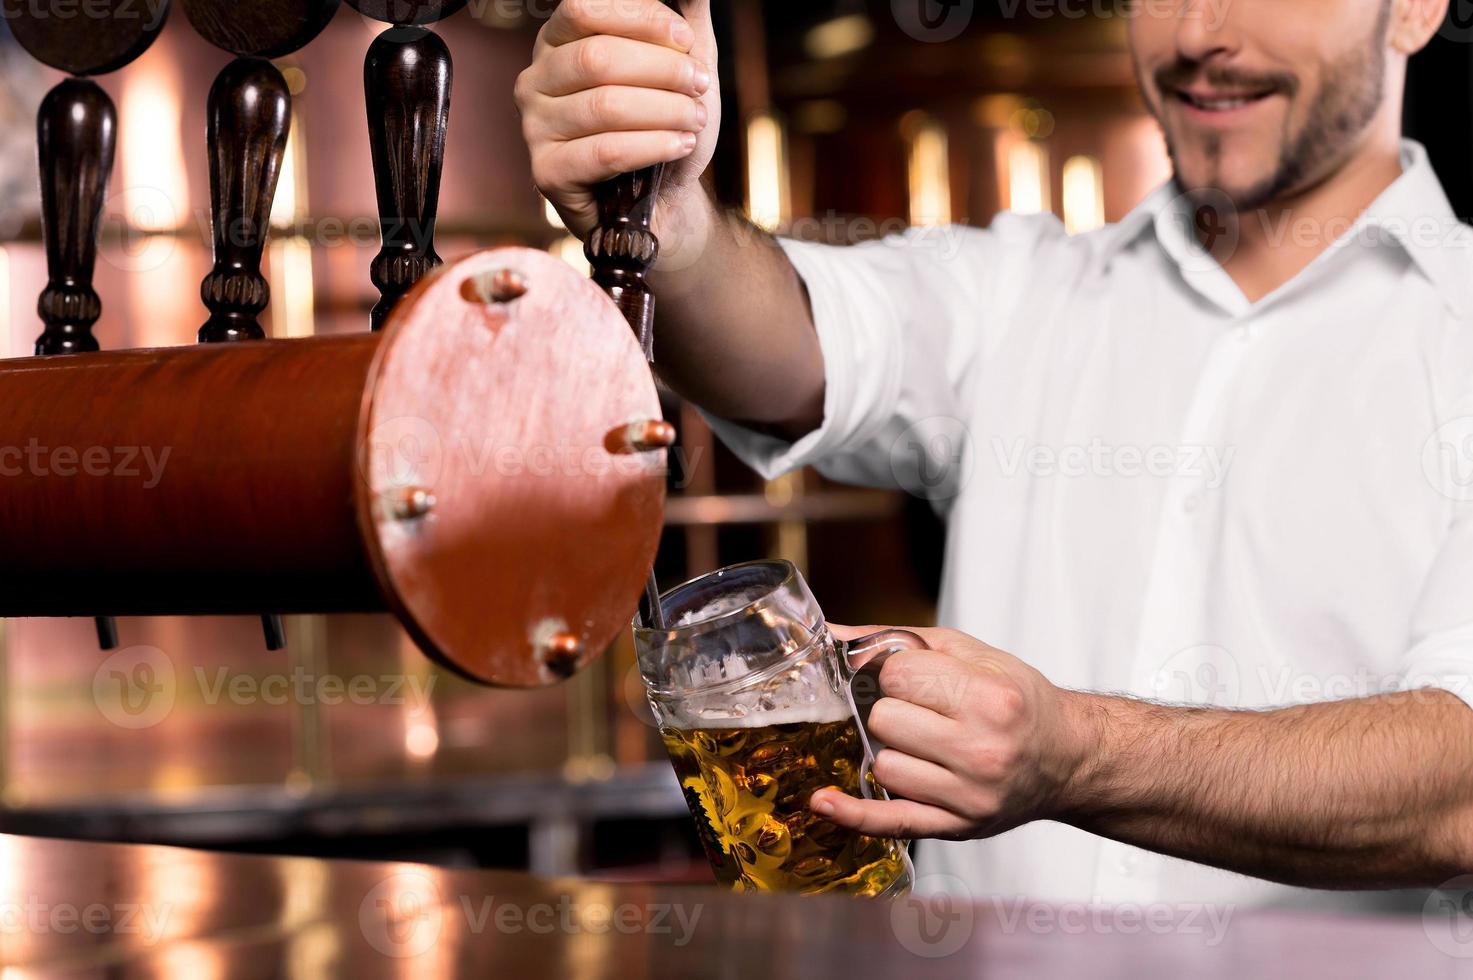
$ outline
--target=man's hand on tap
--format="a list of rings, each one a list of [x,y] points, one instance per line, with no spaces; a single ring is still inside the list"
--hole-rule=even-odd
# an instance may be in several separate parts
[[[717,146],[721,108],[710,0],[681,0],[679,14],[658,0],[563,0],[538,37],[531,66],[520,75],[515,90],[536,183],[573,233],[585,239],[597,224],[596,185],[620,174],[664,162],[668,164],[652,222],[660,253],[647,281],[658,299],[657,370],[669,386],[708,412],[796,440],[822,422],[826,382],[823,358],[804,284],[776,241],[737,214],[720,208],[700,182]]]
[[[721,107],[717,71],[717,50],[708,0],[684,0],[681,15],[658,0],[563,0],[538,36],[532,64],[519,76],[514,93],[531,155],[534,180],[573,233],[584,239],[597,222],[594,186],[622,173],[669,162],[655,224],[656,235],[673,208],[699,212],[706,206],[699,182],[712,157],[719,129]]]

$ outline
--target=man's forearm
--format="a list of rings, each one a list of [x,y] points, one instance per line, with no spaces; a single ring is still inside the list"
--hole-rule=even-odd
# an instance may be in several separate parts
[[[824,387],[823,360],[803,282],[773,238],[739,216],[721,210],[706,194],[692,195],[683,213],[665,208],[659,220],[663,254],[649,280],[657,297],[656,366],[664,380],[681,395],[713,413],[795,440],[822,422]]]
[[[1097,746],[1069,790],[1068,810],[1059,819],[1104,836],[1176,856],[1294,885],[1328,888],[1428,886],[1473,868],[1473,713],[1448,692],[1420,691],[1259,712],[1169,707],[1129,699],[1085,694],[1071,694],[1074,716]]]

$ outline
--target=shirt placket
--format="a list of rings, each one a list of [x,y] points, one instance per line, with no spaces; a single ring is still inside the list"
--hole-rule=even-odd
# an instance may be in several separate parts
[[[1252,345],[1253,329],[1246,316],[1240,318],[1213,342],[1204,362],[1182,425],[1173,471],[1155,478],[1166,480],[1154,549],[1142,606],[1138,639],[1131,669],[1131,693],[1149,697],[1162,689],[1164,668],[1176,653],[1196,645],[1214,643],[1216,638],[1204,635],[1208,564],[1205,558],[1220,517],[1222,494],[1209,487],[1210,472],[1201,465],[1184,466],[1187,449],[1198,454],[1219,442],[1216,434],[1222,430],[1222,409]],[[1100,849],[1095,878],[1095,893],[1106,902],[1152,902],[1158,895],[1166,860],[1150,852],[1118,842],[1105,841]]]

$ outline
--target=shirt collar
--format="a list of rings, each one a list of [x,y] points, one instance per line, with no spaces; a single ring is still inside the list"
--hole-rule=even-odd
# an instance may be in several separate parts
[[[1468,274],[1473,265],[1473,229],[1458,220],[1421,144],[1410,140],[1401,141],[1402,174],[1379,195],[1369,208],[1331,244],[1328,253],[1340,252],[1353,244],[1371,248],[1390,245],[1401,249],[1454,312],[1462,315],[1473,309],[1473,282]],[[1195,236],[1192,204],[1180,194],[1171,180],[1151,192],[1141,203],[1101,236],[1100,268],[1148,232],[1184,273],[1194,278],[1209,278],[1217,263],[1203,249]]]
[[[1452,310],[1462,315],[1473,308],[1473,297],[1470,293],[1469,271],[1473,264],[1473,229],[1459,221],[1432,167],[1425,148],[1416,141],[1403,140],[1401,156],[1403,172],[1371,205],[1356,224],[1355,233],[1336,243],[1336,247],[1345,247],[1349,238],[1370,247],[1394,243],[1400,246]]]

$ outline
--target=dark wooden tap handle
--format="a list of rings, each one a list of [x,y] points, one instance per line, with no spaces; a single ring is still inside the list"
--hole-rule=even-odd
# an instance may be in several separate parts
[[[170,0],[90,0],[86,3],[40,2],[17,0],[0,0],[0,13],[15,40],[36,59],[58,70],[77,76],[100,75],[118,70],[130,64],[147,50],[164,28],[171,6]]]
[[[639,339],[647,360],[653,361],[653,333],[655,301],[647,286],[646,277],[658,257],[659,242],[652,229],[655,206],[663,180],[665,164],[621,175],[600,185],[595,192],[600,221],[585,243],[585,254],[590,263],[594,281],[606,291],[624,315]],[[679,10],[676,0],[663,0],[668,7]]]
[[[364,75],[371,148],[381,226],[382,247],[371,266],[371,279],[382,295],[371,315],[372,328],[378,331],[398,300],[428,272],[441,264],[434,243],[454,68],[448,47],[434,32],[418,27],[393,27],[381,34],[371,45],[365,63]]]
[[[664,164],[616,177],[595,189],[600,222],[589,236],[585,248],[595,282],[606,291],[625,316],[639,339],[647,359],[653,360],[653,329],[655,301],[647,286],[646,277],[658,256],[659,242],[651,229],[655,204],[663,178]]]
[[[48,268],[48,283],[38,302],[38,311],[45,328],[35,345],[37,355],[96,351],[100,347],[91,330],[101,314],[101,300],[93,285],[99,223],[115,155],[117,116],[112,99],[94,82],[74,78],[62,82],[45,97],[38,116],[38,139],[44,236]]]
[[[351,5],[365,16],[396,25],[423,25],[447,18],[466,6],[469,0],[347,0]]]
[[[289,54],[306,46],[326,28],[340,5],[339,0],[182,0],[186,15],[198,33],[210,43],[239,57],[275,58]]]
[[[287,83],[278,70],[267,61],[243,57],[226,66],[213,85],[208,99],[208,138],[210,154],[214,264],[200,291],[211,316],[198,333],[201,343],[261,339],[266,335],[257,318],[269,303],[269,287],[260,269],[271,209],[283,160],[290,125],[291,99]]]

